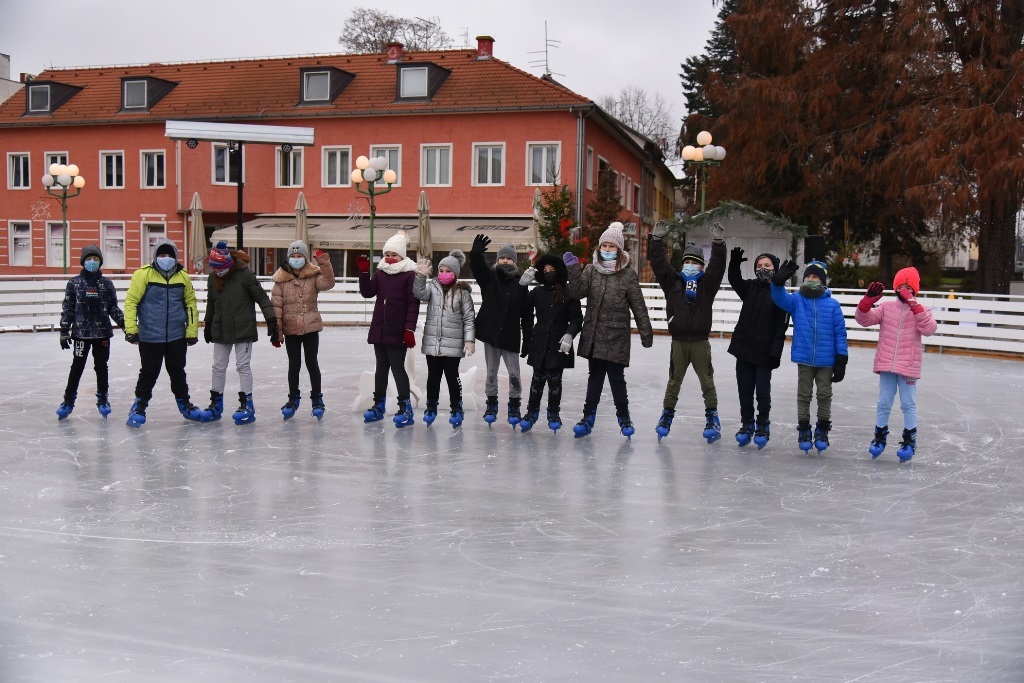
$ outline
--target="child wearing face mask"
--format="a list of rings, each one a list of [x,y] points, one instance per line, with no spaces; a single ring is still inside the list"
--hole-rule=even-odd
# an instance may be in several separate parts
[[[623,224],[615,221],[600,236],[598,249],[593,253],[593,263],[581,268],[579,261],[570,251],[563,254],[563,261],[568,269],[570,295],[578,299],[587,298],[588,303],[576,354],[589,360],[589,374],[583,417],[574,428],[574,437],[579,438],[589,435],[594,428],[597,410],[606,375],[610,384],[621,434],[629,439],[635,431],[631,420],[624,371],[629,363],[632,335],[630,317],[632,311],[644,349],[653,346],[653,332],[636,271],[629,266],[630,258],[624,247]]]
[[[665,295],[669,330],[672,336],[669,377],[663,401],[663,412],[656,430],[659,440],[669,434],[682,382],[688,367],[692,366],[701,386],[706,419],[703,436],[710,445],[721,437],[721,430],[709,337],[712,325],[712,307],[725,273],[725,256],[724,227],[718,222],[711,227],[712,246],[710,262],[705,270],[704,251],[692,243],[686,245],[682,255],[682,270],[677,272],[673,269],[667,257],[663,238],[668,228],[667,223],[660,222],[655,227],[648,245],[648,255],[652,269]]]
[[[797,407],[799,448],[807,453],[813,445],[820,453],[829,447],[828,435],[832,426],[831,421],[832,384],[844,380],[848,357],[847,335],[844,316],[840,304],[832,297],[827,285],[827,265],[819,261],[811,261],[804,270],[803,281],[797,293],[788,293],[784,287],[800,267],[794,262],[787,259],[772,278],[771,292],[773,300],[778,307],[790,314],[793,321],[793,334],[791,358],[798,368],[798,384]],[[817,422],[812,436],[810,421],[810,405],[815,387],[817,391]]]
[[[728,350],[736,359],[736,374],[741,416],[741,428],[736,434],[737,443],[742,447],[753,441],[760,450],[766,445],[770,435],[771,377],[773,369],[779,367],[790,317],[773,303],[770,289],[771,279],[779,267],[779,259],[771,253],[760,254],[754,260],[755,279],[742,279],[741,264],[747,260],[741,247],[734,247],[731,252],[728,276],[730,285],[743,302]],[[754,402],[756,394],[757,418],[755,423]]]
[[[108,364],[110,348],[109,340],[113,335],[110,318],[119,326],[124,327],[124,315],[118,306],[116,290],[112,282],[102,274],[100,269],[103,259],[100,249],[93,243],[82,249],[80,261],[83,271],[68,281],[62,306],[60,325],[60,345],[63,350],[73,349],[73,357],[63,401],[56,411],[59,420],[67,419],[74,407],[79,385],[90,351],[92,355],[97,379],[97,409],[105,419],[111,411],[108,396]]]
[[[528,432],[539,419],[540,404],[546,383],[548,387],[548,401],[546,415],[549,428],[556,432],[561,427],[560,410],[563,370],[574,366],[572,342],[582,329],[583,317],[579,300],[571,295],[568,286],[568,271],[562,259],[554,254],[545,254],[539,258],[534,266],[527,269],[519,282],[525,286],[540,279],[540,285],[530,290],[528,300],[528,313],[531,323],[536,315],[528,351],[527,363],[534,369],[526,412],[519,425],[522,432]]]
[[[449,391],[451,414],[449,422],[455,429],[463,423],[462,387],[459,372],[459,364],[462,357],[472,355],[475,350],[475,318],[471,290],[468,284],[456,281],[466,257],[462,250],[454,249],[439,262],[437,279],[428,280],[432,270],[429,259],[421,259],[418,263],[412,292],[419,301],[428,303],[422,339],[422,352],[426,357],[428,372],[426,391],[427,399],[423,420],[429,427],[436,418],[442,376],[446,379]]]
[[[930,310],[915,299],[920,287],[920,276],[916,268],[909,267],[896,272],[893,285],[897,297],[875,306],[882,297],[884,284],[872,281],[857,308],[854,319],[864,327],[879,325],[879,336],[873,369],[878,376],[880,386],[874,439],[868,448],[873,459],[881,455],[886,445],[889,419],[895,395],[898,389],[904,420],[903,440],[896,454],[901,462],[909,461],[915,455],[917,430],[916,393],[917,382],[921,375],[922,353],[922,337],[931,335],[938,329]]]
[[[311,415],[318,420],[322,419],[325,409],[322,391],[321,374],[318,362],[319,334],[323,327],[322,317],[318,309],[318,293],[333,288],[336,283],[330,257],[320,249],[314,253],[315,262],[310,261],[307,244],[302,241],[293,241],[287,251],[287,263],[274,272],[271,302],[279,327],[277,345],[282,335],[288,358],[288,402],[280,409],[284,420],[292,419],[300,404],[299,378],[304,354],[306,367],[310,382]]]
[[[383,257],[371,277],[369,258],[361,255],[358,259],[360,294],[365,298],[376,297],[367,342],[373,345],[376,359],[375,384],[372,407],[364,412],[364,423],[383,420],[389,371],[394,378],[398,396],[398,412],[392,417],[396,427],[403,428],[415,422],[410,400],[410,381],[405,366],[407,350],[416,346],[414,333],[419,313],[419,302],[413,294],[416,263],[406,256],[407,240],[405,233],[400,231],[387,240],[383,247]]]

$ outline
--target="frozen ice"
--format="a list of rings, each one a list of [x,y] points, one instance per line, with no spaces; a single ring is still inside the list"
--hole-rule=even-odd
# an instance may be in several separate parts
[[[835,388],[832,446],[822,455],[800,453],[795,438],[796,369],[786,358],[774,375],[772,439],[765,449],[738,448],[732,435],[739,428],[733,364],[725,340],[712,340],[724,438],[710,446],[702,438],[703,408],[696,376],[687,375],[671,435],[659,444],[655,431],[667,374],[669,338],[659,335],[652,350],[635,341],[627,374],[636,433],[631,442],[619,436],[607,388],[592,437],[575,440],[570,427],[580,418],[587,363],[565,373],[563,429],[554,436],[542,421],[525,436],[504,423],[505,379],[500,420],[489,430],[475,410],[453,431],[443,409],[432,428],[422,424],[396,431],[390,419],[366,426],[352,406],[360,374],[373,365],[365,328],[328,328],[320,345],[327,411],[322,423],[310,417],[306,376],[299,414],[283,423],[279,410],[286,400],[286,353],[261,340],[254,353],[256,424],[195,424],[181,419],[162,374],[144,428],[124,426],[138,369],[138,352],[117,336],[111,354],[111,417],[104,422],[93,405],[94,375],[87,365],[75,411],[62,423],[55,417],[72,357],[59,349],[56,333],[0,334],[5,373],[0,412],[0,681],[650,681],[1024,681],[1024,362],[928,353],[918,392],[920,428],[916,458],[900,465],[893,445],[903,427],[897,404],[890,422],[891,444],[876,462],[869,455],[877,394],[871,348],[852,347],[846,380]],[[206,406],[212,349],[202,343],[188,352],[193,401]],[[463,370],[478,366],[476,394],[482,395],[483,353],[463,361]],[[226,397],[237,395],[237,377],[229,367]],[[418,383],[425,385],[425,364],[418,358]]]

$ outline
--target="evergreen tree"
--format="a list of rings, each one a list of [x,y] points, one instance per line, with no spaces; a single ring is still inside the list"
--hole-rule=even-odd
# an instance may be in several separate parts
[[[618,191],[615,173],[609,170],[599,175],[594,199],[587,204],[585,211],[586,236],[591,244],[596,244],[602,232],[613,222],[619,220],[623,209],[621,202],[621,197]]]
[[[575,203],[572,192],[567,185],[559,185],[555,183],[540,194],[538,230],[541,252],[560,254],[571,252],[579,258],[581,262],[586,262],[590,249],[590,243],[586,236],[574,240],[575,219],[574,221]]]

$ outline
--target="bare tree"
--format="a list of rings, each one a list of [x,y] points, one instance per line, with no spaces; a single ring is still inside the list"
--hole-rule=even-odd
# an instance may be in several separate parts
[[[598,104],[607,112],[628,126],[655,142],[667,158],[674,158],[676,154],[676,143],[678,135],[678,124],[673,117],[671,109],[659,92],[649,95],[645,89],[638,86],[630,85],[625,87],[616,95],[607,95],[600,98]]]
[[[388,42],[399,41],[410,51],[425,51],[449,48],[453,42],[440,26],[438,18],[411,18],[395,17],[387,12],[369,8],[355,8],[344,26],[343,35],[339,37],[339,43],[350,53],[376,53],[385,52]]]

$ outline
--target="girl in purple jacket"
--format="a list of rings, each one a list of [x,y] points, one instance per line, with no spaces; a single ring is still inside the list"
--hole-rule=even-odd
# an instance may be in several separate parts
[[[856,310],[855,319],[863,326],[880,325],[879,337],[874,364],[874,372],[879,375],[880,385],[875,434],[869,448],[872,458],[877,458],[884,450],[888,433],[888,421],[897,388],[899,392],[904,421],[903,439],[897,455],[901,462],[910,461],[916,450],[917,419],[916,408],[916,383],[921,374],[922,336],[929,336],[936,331],[936,324],[929,309],[917,302],[915,297],[920,287],[920,275],[914,267],[899,270],[894,279],[894,289],[898,298],[874,306],[882,297],[884,286],[880,281],[871,283]]]
[[[367,256],[358,257],[360,293],[364,298],[376,298],[367,341],[374,346],[376,365],[373,406],[364,413],[364,422],[368,423],[383,420],[389,371],[394,376],[398,397],[398,410],[393,419],[396,427],[401,428],[415,423],[410,401],[410,381],[405,366],[407,350],[415,346],[414,332],[419,312],[419,302],[413,294],[416,263],[406,256],[407,237],[400,231],[386,241],[383,248],[383,255],[373,276],[369,274],[370,264]]]

